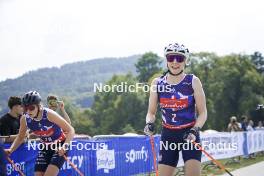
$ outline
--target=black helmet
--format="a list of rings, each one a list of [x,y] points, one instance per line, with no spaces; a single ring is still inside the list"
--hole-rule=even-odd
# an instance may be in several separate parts
[[[22,99],[22,105],[27,106],[25,105],[39,104],[41,102],[41,98],[40,94],[36,91],[30,91],[26,93],[25,93]]]

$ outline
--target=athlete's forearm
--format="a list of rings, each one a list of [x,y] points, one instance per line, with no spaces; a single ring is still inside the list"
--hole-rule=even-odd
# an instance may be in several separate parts
[[[146,116],[146,123],[154,123],[156,118],[155,117],[157,111],[158,95],[156,91],[153,91],[153,88],[150,92],[149,102],[147,115]],[[151,84],[151,86],[155,86],[157,85],[156,80],[157,79],[154,79]]]
[[[12,144],[10,148],[11,149],[11,153],[15,151],[24,141],[24,137],[20,136],[22,135],[17,135],[17,136]]]
[[[154,123],[156,119],[155,114],[151,113],[148,112],[146,116],[146,123]]]
[[[198,127],[202,128],[205,123],[207,119],[207,112],[204,112],[199,114],[197,120],[196,118],[196,122],[194,126],[197,127]]]
[[[71,127],[71,131],[70,129],[66,134],[66,139],[64,143],[67,144],[71,144],[69,143],[73,140],[75,133],[75,131],[73,127]]]

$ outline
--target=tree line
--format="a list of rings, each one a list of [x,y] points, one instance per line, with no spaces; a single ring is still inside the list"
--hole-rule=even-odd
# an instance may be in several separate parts
[[[219,56],[214,53],[201,52],[192,55],[188,62],[186,73],[192,73],[199,77],[203,85],[206,96],[208,115],[208,119],[203,129],[213,129],[221,131],[225,130],[229,121],[230,116],[236,115],[239,119],[242,115],[246,115],[250,118],[255,121],[263,120],[263,112],[259,114],[256,110],[257,104],[264,104],[264,58],[260,52],[256,52],[251,55],[241,54],[232,54],[223,56]],[[94,101],[91,108],[81,110],[68,103],[66,107],[73,119],[73,124],[77,132],[91,135],[102,134],[122,134],[128,132],[142,133],[142,130],[145,124],[145,118],[147,111],[149,93],[141,89],[136,92],[131,92],[127,91],[123,92],[116,91],[98,92],[94,95]],[[151,80],[155,77],[161,76],[166,69],[164,66],[164,58],[160,58],[156,53],[148,52],[143,55],[135,65],[137,73],[137,76],[130,73],[119,75],[115,75],[104,84],[109,85],[119,85],[125,82],[127,86],[142,83],[150,84]],[[157,112],[157,126],[161,126],[161,115]]]

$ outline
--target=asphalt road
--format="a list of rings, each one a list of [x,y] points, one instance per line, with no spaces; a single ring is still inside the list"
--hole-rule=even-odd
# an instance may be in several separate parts
[[[264,176],[264,171],[263,173],[264,165],[264,161],[258,163],[242,168],[241,168],[237,170],[230,172],[235,176]],[[223,174],[225,175],[220,175],[223,176],[229,176],[229,174]]]

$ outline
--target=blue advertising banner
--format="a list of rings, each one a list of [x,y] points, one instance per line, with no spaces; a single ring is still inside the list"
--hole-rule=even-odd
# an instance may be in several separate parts
[[[153,153],[149,136],[98,136],[89,140],[75,139],[67,156],[70,161],[86,176],[127,176],[154,172],[154,168]],[[201,139],[203,147],[216,159],[220,159],[243,155],[260,151],[264,151],[264,131],[256,131],[245,133],[241,132],[231,133],[227,133],[201,134]],[[11,157],[17,167],[24,172],[26,176],[34,176],[34,165],[38,152],[41,147],[41,145],[35,141],[30,141],[20,146],[11,156]],[[78,174],[67,161],[65,162],[60,171],[59,176],[77,176]],[[14,169],[10,163],[6,163],[7,176],[19,176],[18,172]],[[160,136],[154,136],[155,143],[156,163],[158,163],[158,156],[160,144]],[[183,162],[180,156],[178,166],[182,166]],[[208,161],[207,157],[203,155],[202,160],[203,162]],[[5,145],[5,149],[9,147],[9,145]]]

